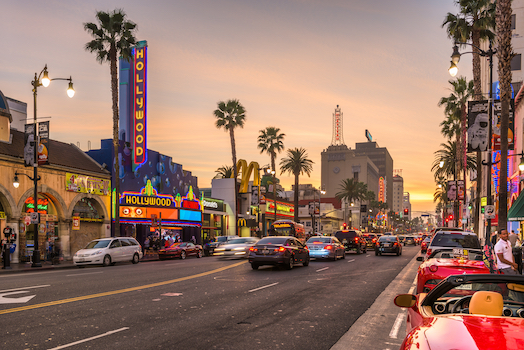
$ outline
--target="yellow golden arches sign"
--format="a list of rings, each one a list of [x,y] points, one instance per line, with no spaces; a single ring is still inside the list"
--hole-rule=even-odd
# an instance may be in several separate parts
[[[241,159],[237,161],[237,170],[238,174],[241,174],[241,182],[239,190],[239,193],[248,193],[249,179],[253,171],[253,186],[259,186],[260,182],[260,175],[259,164],[256,162],[250,162],[248,167],[246,160]],[[234,178],[234,173],[232,173],[231,178]]]
[[[246,219],[242,218],[239,218],[237,224],[238,227],[246,227],[247,225]]]

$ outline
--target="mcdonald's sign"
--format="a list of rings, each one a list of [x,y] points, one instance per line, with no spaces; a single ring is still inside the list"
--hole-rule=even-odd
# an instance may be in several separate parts
[[[253,186],[259,186],[260,182],[260,177],[259,164],[256,162],[250,162],[248,167],[246,160],[241,159],[237,161],[237,170],[238,174],[242,173],[241,178],[241,182],[239,190],[239,193],[248,193],[249,179],[253,171]],[[231,178],[234,178],[235,174],[231,174]]]
[[[258,225],[256,220],[255,219],[251,219],[239,218],[237,223],[237,227],[257,227]]]
[[[242,218],[239,218],[237,224],[238,227],[246,227],[247,225],[246,219]]]

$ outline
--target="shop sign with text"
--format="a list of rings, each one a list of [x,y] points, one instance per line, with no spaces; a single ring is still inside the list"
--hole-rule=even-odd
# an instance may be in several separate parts
[[[105,179],[89,176],[71,173],[66,173],[66,190],[68,191],[80,193],[90,193],[92,194],[109,196],[111,189],[111,183],[110,179]]]

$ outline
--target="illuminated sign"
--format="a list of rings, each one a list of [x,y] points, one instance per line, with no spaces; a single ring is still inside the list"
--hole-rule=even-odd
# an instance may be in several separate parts
[[[199,211],[180,210],[179,216],[180,214],[180,220],[193,221],[202,221],[202,217],[201,214],[203,214]]]
[[[132,195],[125,193],[123,204],[128,205],[144,206],[159,207],[171,207],[173,203],[172,198],[166,197],[152,197],[136,195]]]
[[[37,211],[42,214],[47,214],[48,208],[48,203],[49,205],[48,199],[43,198],[39,198],[37,202]],[[34,212],[34,201],[32,197],[28,197],[25,202],[26,210],[25,212],[28,213]]]
[[[133,148],[134,152],[134,161],[135,165],[140,165],[146,162],[147,138],[146,128],[147,116],[147,101],[146,97],[147,81],[147,46],[134,47],[134,69],[133,108],[134,130]]]
[[[110,194],[111,183],[110,179],[105,179],[82,175],[71,173],[66,173],[66,190],[71,192],[86,193],[109,196]]]
[[[383,177],[380,177],[379,180],[379,190],[378,201],[381,202],[385,202],[385,181]]]
[[[282,223],[278,224],[274,224],[273,227],[276,228],[288,228],[292,227],[292,225],[285,223]]]

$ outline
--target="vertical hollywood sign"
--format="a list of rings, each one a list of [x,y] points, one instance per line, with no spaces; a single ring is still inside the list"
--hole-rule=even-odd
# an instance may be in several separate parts
[[[147,64],[147,47],[135,47],[134,62],[134,139],[133,143],[134,155],[134,163],[137,165],[143,164],[146,160],[147,139],[146,128],[147,117],[146,108],[146,88],[147,76],[146,72]]]
[[[379,202],[385,202],[385,182],[383,177],[380,177],[379,180],[379,194],[378,198]]]
[[[336,140],[338,141],[340,138],[340,113],[338,112],[335,113],[336,121]]]

